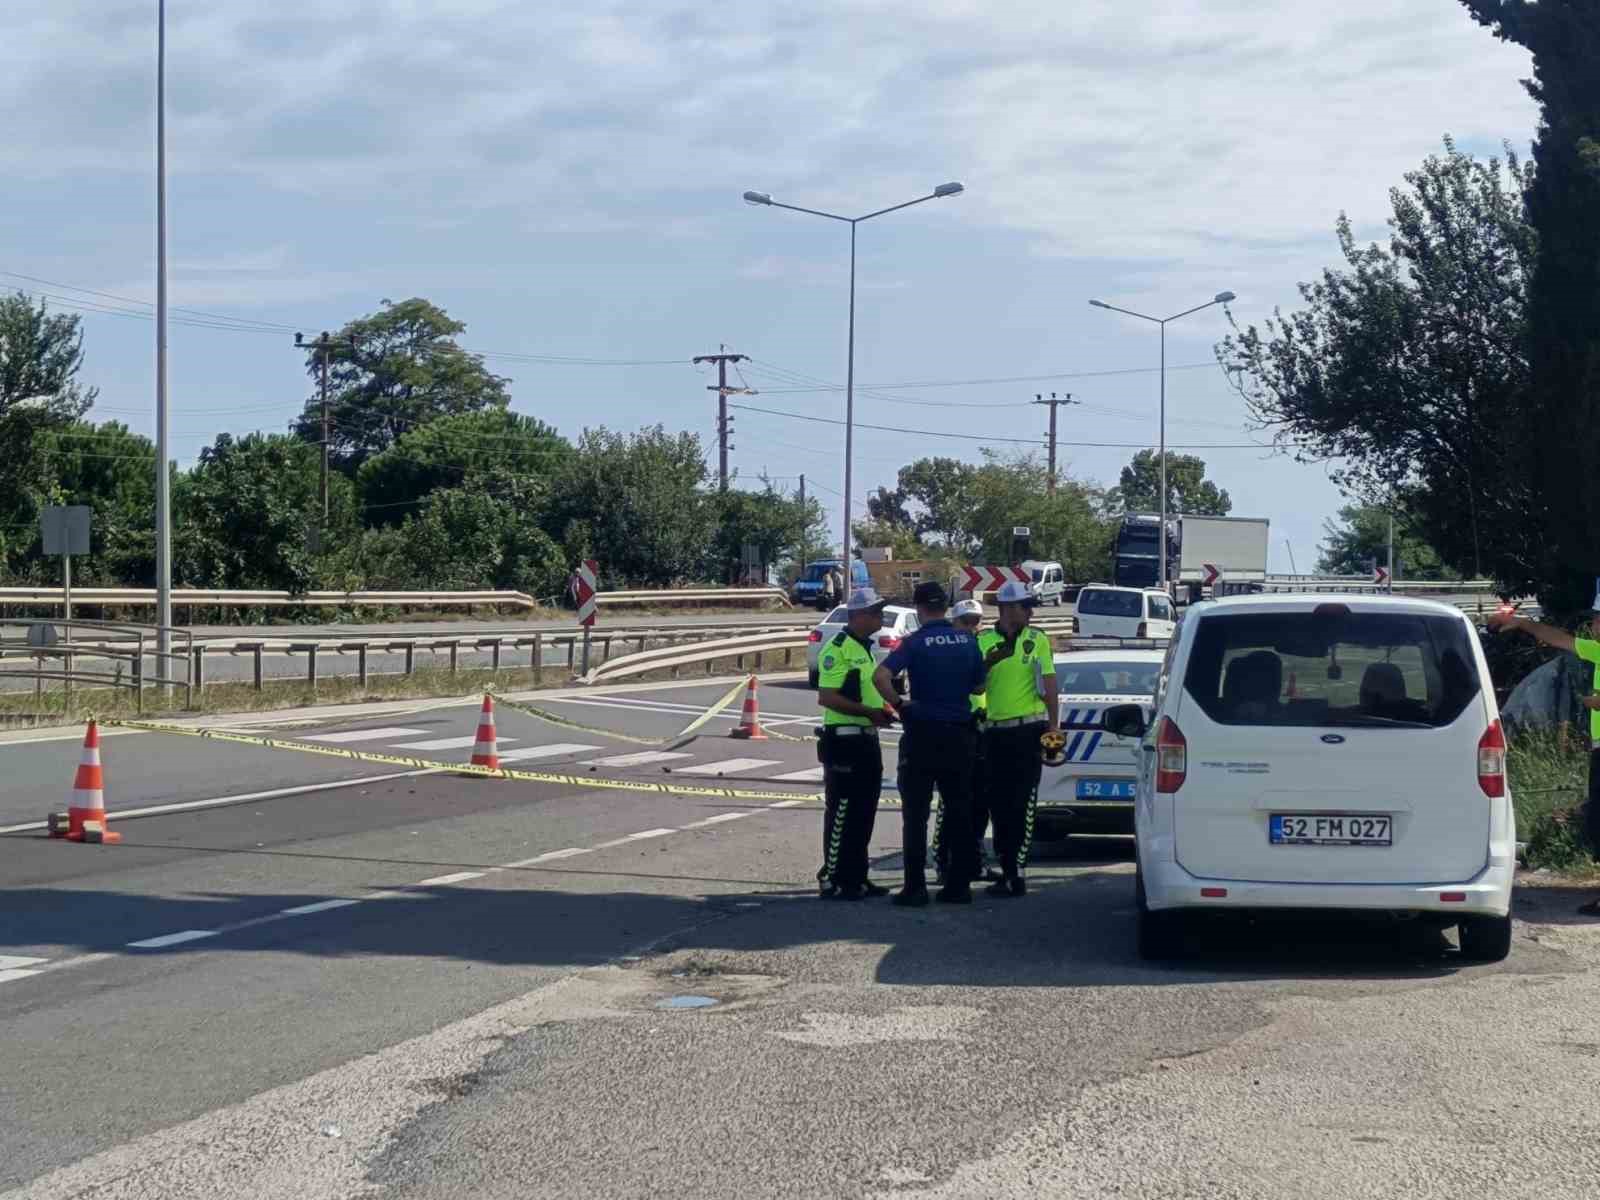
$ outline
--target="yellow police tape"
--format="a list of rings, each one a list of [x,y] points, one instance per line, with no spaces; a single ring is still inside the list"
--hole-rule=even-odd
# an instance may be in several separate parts
[[[487,778],[579,787],[695,797],[777,801],[782,800],[821,801],[821,794],[717,787],[638,780],[603,779],[588,775],[572,775],[485,767],[386,754],[215,729],[193,728],[156,722],[109,718],[90,718],[102,726],[168,734],[373,763]],[[885,797],[884,802],[893,806],[899,800]]]
[[[668,737],[647,737],[625,733],[582,723],[538,707],[495,694],[491,688],[488,694],[494,695],[496,703],[528,716],[564,728],[593,733],[636,744],[655,746],[680,746],[693,739],[695,732],[730,704],[747,684],[742,681],[737,683],[724,695],[677,733]]]

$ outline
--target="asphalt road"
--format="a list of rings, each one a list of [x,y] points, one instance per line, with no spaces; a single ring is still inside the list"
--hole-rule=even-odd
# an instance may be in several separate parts
[[[589,730],[550,725],[500,708],[501,751],[569,783],[485,781],[439,772],[378,780],[395,768],[165,735],[128,734],[104,740],[109,809],[186,803],[190,808],[120,822],[123,845],[83,848],[24,831],[0,836],[0,1185],[4,1196],[553,1196],[1575,1197],[1592,1195],[1600,1151],[1591,1098],[1600,1022],[1593,1000],[1600,936],[1566,888],[1523,889],[1513,958],[1494,968],[1460,965],[1447,938],[1407,924],[1295,919],[1201,930],[1184,967],[1156,970],[1135,960],[1129,846],[1119,839],[1072,842],[1035,864],[1028,898],[918,911],[817,901],[809,885],[819,852],[810,745],[728,740],[726,718],[678,751],[622,743],[599,730],[667,737],[729,684],[725,681],[540,699]],[[284,732],[332,746],[464,761],[477,713],[471,704],[273,716]],[[79,747],[69,739],[0,741],[0,823],[27,822],[66,797]],[[762,705],[775,730],[802,734],[813,718],[803,686],[766,686]],[[886,807],[873,842],[882,880],[899,874],[897,809]],[[786,795],[778,800],[692,793],[717,787]],[[670,784],[680,792],[595,786],[606,780]],[[683,758],[593,763],[654,752]]]

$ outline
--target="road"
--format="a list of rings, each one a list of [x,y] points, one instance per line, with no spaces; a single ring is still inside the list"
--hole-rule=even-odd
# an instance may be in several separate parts
[[[725,681],[542,695],[538,701],[586,730],[499,710],[502,754],[558,782],[489,781],[170,735],[118,733],[103,743],[109,809],[186,806],[121,822],[122,846],[75,847],[26,830],[0,835],[0,1192],[7,1196],[604,1196],[1587,1197],[1600,1162],[1591,1097],[1600,1021],[1593,1002],[1600,937],[1565,887],[1523,888],[1514,955],[1499,967],[1464,967],[1445,938],[1404,925],[1289,920],[1206,931],[1182,968],[1152,969],[1134,958],[1130,848],[1119,838],[1068,843],[1036,863],[1029,897],[953,910],[818,902],[809,884],[819,856],[813,749],[806,742],[729,740],[730,717],[676,751],[621,741],[601,731],[666,738],[729,686]],[[272,715],[280,733],[333,747],[464,761],[477,707],[436,703]],[[79,751],[76,736],[0,741],[0,826],[28,824],[65,799]],[[763,710],[775,731],[803,733],[812,720],[811,695],[791,679],[763,687]],[[873,843],[881,879],[900,873],[897,809],[885,808]],[[605,781],[668,785],[648,792],[601,786]]]

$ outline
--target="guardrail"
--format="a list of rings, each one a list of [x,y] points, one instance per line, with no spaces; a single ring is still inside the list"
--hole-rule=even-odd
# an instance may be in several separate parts
[[[251,608],[258,607],[298,607],[500,605],[531,609],[537,606],[535,598],[517,591],[313,591],[302,593],[249,589],[201,589],[179,588],[171,590],[172,605]],[[156,589],[123,587],[107,588],[82,587],[73,589],[72,598],[75,604],[94,606],[153,606],[156,602]],[[0,587],[0,603],[21,606],[61,606],[64,601],[62,588]]]
[[[769,600],[781,601],[786,608],[792,606],[788,595],[780,588],[692,588],[656,590],[642,589],[602,592],[596,594],[596,604],[603,606],[686,603],[760,603]]]
[[[712,663],[720,658],[736,657],[738,669],[743,669],[745,656],[752,656],[751,670],[758,672],[763,669],[765,655],[769,652],[783,651],[785,666],[792,666],[794,651],[804,649],[809,632],[801,630],[712,640],[696,643],[691,647],[666,647],[629,654],[603,663],[592,669],[583,678],[583,683],[605,682],[669,668],[676,674],[683,666],[704,663],[707,674],[712,674]]]
[[[159,650],[162,627],[78,620],[67,622],[0,619],[0,684],[7,680],[32,680],[36,702],[41,708],[45,681],[60,681],[66,703],[70,706],[73,687],[125,689],[135,692],[137,712],[143,712],[145,688],[182,686],[191,704],[195,680],[189,669],[193,645],[189,631],[168,627],[169,643],[178,642],[182,648]],[[110,670],[92,670],[80,665],[86,660],[110,663]],[[88,641],[81,635],[87,631],[103,635],[99,641]],[[11,666],[10,661],[22,662],[33,660],[33,667]],[[146,659],[152,660],[153,677],[145,671]],[[183,665],[183,678],[178,678],[178,665]],[[54,670],[46,662],[61,664]]]

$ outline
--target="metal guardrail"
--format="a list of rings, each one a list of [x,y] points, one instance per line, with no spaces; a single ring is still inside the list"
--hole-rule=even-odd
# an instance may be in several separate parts
[[[73,687],[125,689],[135,693],[137,711],[143,712],[145,688],[179,686],[186,688],[186,697],[192,705],[195,680],[189,668],[193,651],[190,631],[168,627],[165,631],[181,649],[159,650],[162,627],[83,620],[47,621],[0,619],[0,682],[16,679],[33,681],[36,702],[42,707],[44,682],[60,681],[66,703],[70,706]],[[94,670],[83,667],[84,661],[108,662],[108,669]],[[99,633],[99,640],[88,641],[84,633]],[[147,658],[155,669],[152,676],[145,669]],[[33,666],[12,665],[32,659]],[[183,678],[178,678],[178,666],[183,666]]]
[[[602,592],[596,594],[596,604],[603,606],[685,603],[759,603],[771,600],[781,601],[786,608],[792,606],[788,596],[781,588],[685,588],[681,589],[642,589]]]
[[[798,630],[704,641],[689,647],[667,647],[630,654],[600,664],[582,678],[585,683],[605,682],[662,669],[672,669],[675,675],[683,666],[704,663],[707,675],[711,673],[713,661],[723,658],[736,657],[738,667],[743,670],[745,655],[753,657],[752,670],[758,672],[763,668],[765,653],[783,651],[785,666],[792,666],[794,651],[805,647],[808,631]]]

